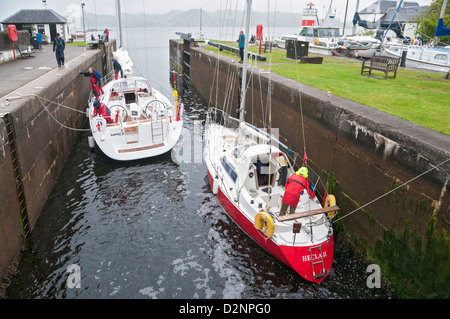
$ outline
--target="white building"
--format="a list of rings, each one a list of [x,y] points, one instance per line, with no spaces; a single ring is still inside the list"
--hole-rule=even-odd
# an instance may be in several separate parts
[[[395,0],[378,0],[369,6],[358,12],[360,17],[359,26],[368,29],[374,29],[385,30],[392,21],[391,30],[396,32],[398,37],[400,33],[404,37],[414,38],[417,28],[416,17],[422,12],[428,8],[428,6],[420,6],[417,2],[409,1],[404,1],[398,12],[396,12],[399,2]]]
[[[32,36],[40,32],[43,36],[42,39],[45,44],[45,42],[52,43],[58,32],[63,39],[67,41],[71,35],[70,25],[67,23],[67,19],[51,9],[23,9],[7,18],[2,21],[3,27],[6,31],[8,25],[15,25],[18,30],[28,30]]]

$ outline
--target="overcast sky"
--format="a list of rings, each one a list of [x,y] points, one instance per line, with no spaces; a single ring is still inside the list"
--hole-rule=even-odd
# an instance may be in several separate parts
[[[137,11],[135,12],[158,13],[166,13],[172,10],[182,10],[197,9],[201,8],[206,11],[231,10],[242,10],[245,4],[245,0],[120,0],[123,11],[130,12]],[[115,0],[46,0],[47,8],[52,9],[64,16],[72,16],[79,17],[81,14],[81,4],[83,1],[87,12],[99,14],[114,14],[115,10]],[[314,3],[319,12],[319,18],[323,17],[325,11],[327,10],[331,0],[253,0],[252,9],[256,11],[267,12],[268,6],[273,13],[275,6],[278,11],[292,13],[300,12],[310,2]],[[44,9],[43,0],[0,0],[0,20],[3,20],[21,9]],[[334,0],[332,4],[333,9],[336,9],[337,14],[343,21],[347,0]],[[350,20],[355,11],[357,0],[348,0],[348,10],[347,16]],[[377,1],[378,0],[360,0],[359,11]],[[422,5],[429,5],[433,0],[414,0]]]

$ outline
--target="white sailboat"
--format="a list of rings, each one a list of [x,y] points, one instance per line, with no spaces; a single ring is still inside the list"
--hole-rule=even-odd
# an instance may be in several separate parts
[[[240,111],[240,119],[233,118],[221,110],[214,108],[209,109],[205,126],[205,138],[204,157],[210,183],[218,201],[227,214],[242,230],[265,250],[309,281],[320,283],[329,273],[332,266],[334,243],[333,229],[330,219],[338,209],[333,195],[327,196],[324,208],[316,197],[311,199],[305,190],[301,196],[294,214],[279,216],[282,198],[284,194],[286,178],[296,173],[288,155],[289,150],[273,136],[244,121],[247,63],[247,54],[244,54]],[[247,19],[245,31],[248,35],[251,0],[247,0],[246,15]],[[248,52],[248,39],[246,38],[244,51]]]
[[[103,93],[97,98],[92,94],[89,103],[89,121],[92,134],[89,138],[90,147],[98,146],[105,155],[115,160],[122,161],[136,160],[161,155],[171,150],[177,142],[181,134],[183,123],[182,117],[183,109],[182,103],[177,100],[177,90],[170,94],[164,94],[152,86],[146,78],[132,75],[132,64],[127,52],[119,48],[113,55],[121,64],[126,76],[103,84]],[[95,109],[97,105],[104,106],[109,113],[109,117],[99,116]],[[120,44],[122,40],[120,19],[119,28]],[[117,1],[119,13],[120,18],[120,8],[119,1]]]

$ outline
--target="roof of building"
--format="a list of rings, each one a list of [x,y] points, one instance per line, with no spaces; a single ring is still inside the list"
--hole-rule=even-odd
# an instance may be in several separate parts
[[[34,24],[38,23],[47,24],[51,23],[62,24],[67,23],[67,19],[62,16],[53,10],[51,9],[22,9],[9,17],[0,22],[3,24]]]
[[[414,6],[410,7],[402,7],[398,12],[394,20],[394,21],[407,22],[414,20],[418,15],[428,8],[428,6]],[[396,8],[389,8],[386,14],[383,18],[386,21],[390,21],[394,17],[396,10]]]
[[[387,0],[383,0],[379,1],[376,1],[371,5],[365,8],[358,13],[387,13],[390,8],[394,8],[394,10],[396,9],[397,5],[397,1]],[[419,7],[419,3],[410,1],[406,1],[402,3],[402,8],[411,7]],[[380,8],[378,11],[378,4],[380,1]]]

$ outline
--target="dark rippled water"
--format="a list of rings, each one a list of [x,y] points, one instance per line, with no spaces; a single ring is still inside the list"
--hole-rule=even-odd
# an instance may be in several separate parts
[[[28,247],[21,257],[18,274],[14,277],[7,291],[7,298],[154,298],[163,299],[286,298],[290,299],[309,298],[390,298],[386,290],[367,287],[366,265],[357,261],[350,250],[337,238],[334,263],[330,276],[319,285],[307,282],[264,251],[242,232],[225,214],[213,195],[207,179],[206,167],[197,153],[201,140],[201,134],[207,103],[188,85],[178,77],[177,84],[185,106],[185,131],[175,150],[157,158],[134,162],[122,163],[109,160],[98,149],[91,153],[87,141],[87,133],[80,134],[72,152],[36,224]],[[67,284],[68,274],[67,269],[72,263],[80,267],[81,288],[70,288]],[[167,69],[166,82],[173,75]],[[168,66],[168,55],[161,57]]]

